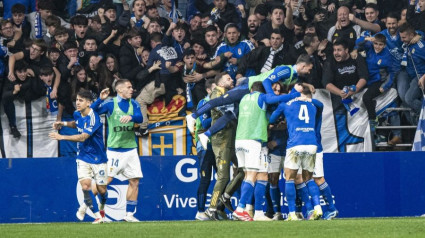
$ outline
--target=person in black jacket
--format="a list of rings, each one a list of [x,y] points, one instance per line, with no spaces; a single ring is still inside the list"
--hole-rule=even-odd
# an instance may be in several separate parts
[[[121,75],[125,78],[131,81],[132,85],[136,85],[137,79],[141,77],[139,74],[144,68],[142,65],[142,61],[141,54],[142,56],[143,47],[141,47],[142,39],[137,29],[133,28],[127,34],[126,39],[121,47],[119,55],[120,71]]]
[[[214,0],[212,4],[209,5],[209,9],[208,12],[210,12],[211,18],[212,21],[217,24],[221,31],[224,31],[225,25],[228,23],[233,23],[239,26],[240,29],[241,25],[241,18],[240,14],[237,10],[237,8],[226,0]]]
[[[295,64],[297,59],[297,55],[295,49],[292,44],[288,43],[284,44],[283,32],[278,29],[274,29],[271,34],[270,38],[270,42],[271,46],[267,47],[265,46],[261,46],[253,50],[241,58],[238,63],[238,67],[237,74],[236,78],[240,78],[244,76],[247,69],[254,69],[256,75],[261,73],[266,72],[274,68],[279,65],[291,65]]]
[[[4,87],[4,91],[2,96],[2,100],[4,108],[5,113],[9,121],[10,131],[14,138],[18,138],[22,135],[17,128],[16,123],[16,118],[14,100],[18,100],[22,101],[27,102],[40,98],[46,94],[46,89],[45,89],[42,81],[34,77],[35,76],[33,71],[28,72],[27,70],[29,69],[28,64],[22,60],[18,60],[20,61],[16,61],[14,70],[15,77],[14,81],[10,80],[6,80]],[[27,76],[30,74],[32,76]]]
[[[407,20],[407,22],[415,28],[415,30],[419,30],[423,32],[425,32],[425,1],[423,1],[419,0],[418,4],[419,8],[419,13],[416,13],[416,1],[414,0],[410,0],[409,5],[406,16]]]

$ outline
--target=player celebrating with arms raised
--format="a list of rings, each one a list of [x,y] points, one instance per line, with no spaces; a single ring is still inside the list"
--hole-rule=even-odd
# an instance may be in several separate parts
[[[126,79],[118,79],[115,85],[117,96],[104,102],[103,101],[109,96],[109,89],[102,90],[99,98],[91,107],[100,114],[107,114],[108,126],[107,154],[108,158],[108,184],[112,181],[115,176],[121,174],[129,180],[129,186],[127,190],[127,203],[125,221],[130,222],[138,222],[139,220],[133,216],[136,211],[138,193],[139,181],[143,176],[141,169],[140,161],[137,150],[137,145],[133,129],[134,123],[140,123],[144,120],[140,110],[140,106],[132,97],[133,89],[130,81]]]
[[[92,178],[96,181],[96,187],[99,192],[100,208],[103,209],[107,199],[107,191],[106,187],[107,183],[107,159],[104,147],[103,138],[103,127],[99,116],[90,107],[92,100],[92,95],[90,91],[86,90],[82,90],[77,94],[76,105],[77,111],[73,112],[75,121],[67,122],[60,121],[53,124],[53,128],[57,130],[64,126],[66,126],[78,129],[78,135],[61,135],[55,131],[49,134],[49,138],[56,140],[65,140],[78,142],[77,167],[78,178],[83,190],[84,198],[84,205],[82,205],[77,213],[77,219],[83,220],[87,207],[94,213],[96,218],[93,224],[103,223],[103,219],[99,211],[96,200],[91,190]]]

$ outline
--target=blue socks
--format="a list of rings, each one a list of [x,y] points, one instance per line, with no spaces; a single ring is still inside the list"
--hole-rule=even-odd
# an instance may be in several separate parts
[[[297,192],[297,196],[299,193],[300,197],[300,198],[304,204],[305,208],[306,206],[306,211],[309,211],[313,209],[310,199],[310,197],[309,190],[305,183],[301,183],[301,184],[296,185]]]
[[[205,132],[204,133],[207,137],[211,137],[211,133],[209,129]]]
[[[204,212],[205,210],[205,194],[201,193],[198,193],[197,198],[197,202],[198,212]]]
[[[251,198],[254,192],[254,184],[252,181],[248,180],[244,180],[242,183],[241,188],[241,195],[240,200],[238,206],[239,207],[243,209],[245,208],[246,204],[251,202]]]
[[[335,211],[336,209],[334,205],[334,199],[333,201],[331,190],[327,182],[325,182],[319,186],[320,192],[320,193],[327,204],[328,206],[328,211]]]
[[[94,195],[91,190],[83,190],[84,198],[84,202],[90,210],[94,213],[95,213],[99,212],[97,204],[97,202]]]
[[[267,181],[261,180],[257,180],[255,187],[255,203],[254,208],[256,211],[263,210],[263,206],[265,201],[265,194],[267,183]]]
[[[289,212],[295,212],[295,206],[296,192],[295,185],[293,180],[288,180],[290,181],[286,181],[285,186],[285,193],[288,205],[288,208]]]
[[[133,213],[135,213],[137,204],[137,199],[136,201],[128,200],[127,199],[126,212]]]
[[[106,204],[106,201],[108,197],[108,193],[107,191],[103,194],[99,193],[98,196],[99,200],[101,204]]]
[[[312,199],[312,202],[314,206],[320,205],[320,193],[319,188],[316,184],[312,178],[311,180],[307,181],[307,183],[308,191]]]
[[[273,208],[274,212],[281,212],[280,203],[281,198],[280,194],[280,190],[278,186],[276,185],[270,185],[270,195],[272,200]]]

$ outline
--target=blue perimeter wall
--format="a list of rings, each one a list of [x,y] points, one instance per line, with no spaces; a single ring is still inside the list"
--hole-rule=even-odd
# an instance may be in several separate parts
[[[425,213],[425,152],[385,152],[383,153],[333,153],[324,155],[325,177],[332,190],[337,208],[340,212],[340,217],[376,217],[399,216],[417,216]],[[83,201],[77,179],[75,158],[40,158],[38,159],[0,159],[0,223],[51,222],[64,222],[77,221],[75,214],[79,206]],[[142,169],[144,176],[139,186],[139,202],[135,216],[141,220],[193,220],[196,213],[196,193],[199,182],[198,167],[198,159],[193,156],[173,156],[171,157],[141,157]],[[108,220],[121,220],[125,213],[125,197],[127,186],[125,181],[116,180],[108,187],[109,195],[106,211]],[[92,215],[90,211],[84,220],[93,221]],[[287,207],[283,205],[283,212],[287,211]],[[233,198],[234,206],[238,199]],[[281,189],[285,181],[281,180]],[[281,204],[286,204],[282,198]],[[207,204],[209,204],[209,194]]]

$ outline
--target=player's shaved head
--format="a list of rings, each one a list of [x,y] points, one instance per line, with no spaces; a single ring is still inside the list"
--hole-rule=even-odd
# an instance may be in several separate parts
[[[264,93],[265,91],[264,87],[261,81],[257,81],[259,82],[254,82],[251,87],[251,92],[255,92],[255,91],[257,92]]]
[[[115,89],[116,91],[118,87],[119,88],[120,85],[124,85],[126,82],[132,83],[127,79],[120,79],[116,81],[115,85]]]

